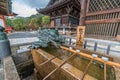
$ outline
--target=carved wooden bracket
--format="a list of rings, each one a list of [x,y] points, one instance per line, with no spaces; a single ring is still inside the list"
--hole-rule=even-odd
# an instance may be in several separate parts
[[[49,16],[51,16],[51,13],[46,14]]]
[[[73,6],[67,5],[66,11],[68,15],[73,9]]]
[[[52,12],[52,16],[56,16],[56,12],[54,12],[56,11]]]
[[[58,12],[61,16],[62,14],[62,9],[58,10]]]
[[[75,10],[74,9],[73,15],[76,16],[77,15],[77,11]]]

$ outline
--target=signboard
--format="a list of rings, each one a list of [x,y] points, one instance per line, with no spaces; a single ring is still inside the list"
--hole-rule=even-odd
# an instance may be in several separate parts
[[[85,30],[85,26],[79,26],[77,29],[76,44],[77,45],[83,47],[84,46],[84,42]]]

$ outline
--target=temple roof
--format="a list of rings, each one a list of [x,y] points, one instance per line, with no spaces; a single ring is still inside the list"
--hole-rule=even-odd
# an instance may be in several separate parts
[[[11,13],[11,0],[0,0],[0,14],[3,15],[7,15]]]
[[[80,7],[80,1],[82,0],[50,0],[48,4],[45,8],[41,9],[37,9],[38,12],[43,14],[47,12],[48,12],[48,11],[61,6],[68,3],[74,1],[72,2],[76,2]]]
[[[55,4],[57,1],[59,1],[59,0],[54,0],[50,0],[47,6],[48,7],[51,5]],[[60,1],[62,1],[64,0],[60,0]]]

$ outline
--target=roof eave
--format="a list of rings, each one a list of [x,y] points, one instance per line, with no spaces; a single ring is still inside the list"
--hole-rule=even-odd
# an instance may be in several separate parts
[[[69,0],[65,0],[64,4],[63,2],[61,2],[58,4],[53,5],[42,9],[37,9],[37,13],[38,12],[42,14],[44,14],[52,9],[53,9],[60,6],[65,4],[71,1]]]

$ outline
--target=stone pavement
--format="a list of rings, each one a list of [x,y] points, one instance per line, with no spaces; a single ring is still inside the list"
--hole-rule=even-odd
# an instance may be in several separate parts
[[[10,41],[11,47],[12,45],[16,45],[23,44],[32,43],[39,40],[37,37],[30,37],[26,38],[19,38],[13,39],[9,39]]]
[[[38,35],[39,34],[35,31],[33,32],[16,32],[8,34],[8,38],[10,39],[23,38],[33,37],[37,37]]]
[[[32,31],[34,32],[16,32],[8,34],[8,37],[10,41],[11,46],[14,45],[22,44],[31,43],[37,41],[38,41],[37,35],[38,37],[38,32],[36,31]]]

